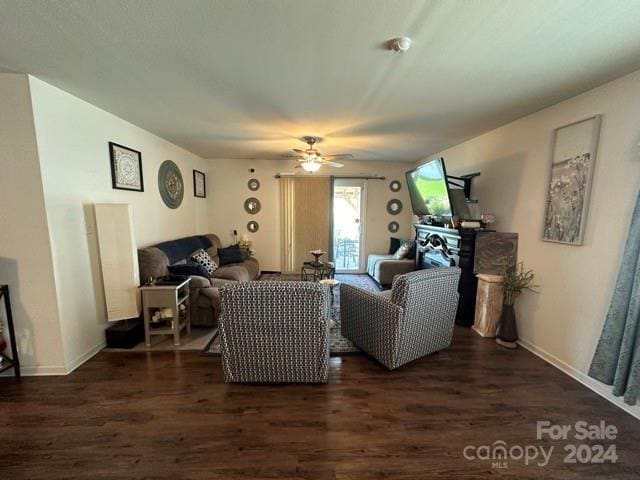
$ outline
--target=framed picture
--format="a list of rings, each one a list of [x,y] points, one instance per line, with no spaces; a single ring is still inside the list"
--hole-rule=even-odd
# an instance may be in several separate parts
[[[109,141],[109,147],[113,189],[117,189],[144,192],[144,188],[142,167],[141,152]]]
[[[197,170],[193,170],[194,195],[196,197],[202,198],[206,198],[206,192],[205,173]]]
[[[547,191],[547,195],[542,240],[547,241],[582,246],[597,150],[601,119],[601,114],[553,130],[551,165]]]

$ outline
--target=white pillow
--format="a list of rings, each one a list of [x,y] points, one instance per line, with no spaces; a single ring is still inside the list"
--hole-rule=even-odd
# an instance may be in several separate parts
[[[394,255],[394,259],[399,259],[397,260],[403,259],[407,256],[409,252],[411,247],[410,244],[405,242],[398,249],[395,253]]]

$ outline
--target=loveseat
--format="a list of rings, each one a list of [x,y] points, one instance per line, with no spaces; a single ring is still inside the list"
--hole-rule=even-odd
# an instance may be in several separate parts
[[[210,327],[216,325],[220,309],[220,296],[218,288],[225,284],[255,280],[260,274],[260,268],[257,259],[250,257],[243,261],[220,266],[213,274],[211,278],[200,276],[191,276],[190,290],[191,320],[192,325]],[[141,283],[145,283],[150,278],[156,278],[169,274],[169,266],[179,264],[186,263],[194,252],[202,248],[212,257],[216,264],[221,265],[217,250],[222,248],[218,235],[208,234],[182,238],[164,242],[138,250],[138,257]]]

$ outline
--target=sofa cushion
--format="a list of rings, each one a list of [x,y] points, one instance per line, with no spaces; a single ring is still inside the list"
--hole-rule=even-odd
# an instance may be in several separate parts
[[[204,249],[198,249],[191,257],[192,260],[202,266],[206,273],[208,277],[212,277],[214,273],[218,269],[218,265],[214,261]]]
[[[210,280],[213,287],[219,288],[227,284],[237,283],[233,280],[221,278],[212,278]]]
[[[156,278],[170,274],[169,273],[168,267],[170,262],[165,254],[160,249],[153,247],[138,250],[138,256],[140,279],[142,284],[146,283],[150,277]]]
[[[245,266],[241,263],[235,263],[237,264],[226,265],[219,267],[213,274],[213,278],[220,278],[224,279],[233,280],[237,282],[246,282],[252,280],[250,276],[249,272]]]
[[[200,264],[196,262],[187,262],[168,266],[168,269],[171,274],[191,276],[208,277],[209,275],[206,269]]]
[[[411,260],[415,259],[415,240],[405,240],[398,238],[394,237],[390,237],[390,244],[388,253],[391,255],[395,254],[398,250],[404,243],[409,244],[409,249],[406,258]]]
[[[211,281],[208,277],[192,275],[190,278],[191,279],[190,283],[190,287],[191,289],[198,288],[207,288],[212,286]]]
[[[213,258],[217,256],[217,250],[222,247],[221,244],[220,240],[218,236],[214,234],[208,234],[204,236],[209,240],[211,244],[210,247],[206,248],[207,251],[210,255]]]
[[[206,235],[198,235],[160,243],[154,246],[164,252],[168,259],[170,264],[173,264],[184,258],[188,258],[192,253],[199,249],[206,249],[212,246],[211,240]]]
[[[236,263],[240,263],[248,258],[248,252],[237,245],[233,245],[225,248],[219,248],[217,252],[220,259],[220,265],[224,265]]]
[[[242,263],[243,267],[247,269],[250,279],[254,280],[258,278],[260,274],[260,268],[258,260],[254,257],[249,257],[244,261]]]

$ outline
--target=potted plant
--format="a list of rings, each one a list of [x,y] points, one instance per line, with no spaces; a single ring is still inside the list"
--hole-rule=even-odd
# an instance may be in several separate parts
[[[497,327],[496,338],[496,342],[500,345],[507,348],[516,348],[518,336],[514,306],[515,301],[520,294],[525,290],[536,292],[537,285],[533,285],[534,275],[533,270],[526,270],[523,263],[521,262],[517,264],[509,266],[505,269],[502,282],[503,288],[503,307],[501,317]]]

